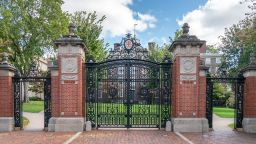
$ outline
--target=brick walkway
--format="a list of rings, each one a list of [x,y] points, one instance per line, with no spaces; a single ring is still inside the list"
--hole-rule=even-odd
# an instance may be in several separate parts
[[[182,135],[183,135],[191,141],[196,144],[256,144],[256,134],[249,134],[241,132],[231,131],[218,131],[214,132],[211,132],[203,134],[195,133],[182,133]]]
[[[95,131],[81,133],[79,136],[72,141],[72,144],[186,144],[188,143],[173,132],[157,131],[159,130],[146,131],[132,130],[133,131],[122,130],[124,131],[118,130],[111,130],[113,131],[105,130],[97,130],[99,131],[93,130]],[[67,133],[67,132],[63,133],[59,132],[36,132],[18,131],[8,133],[0,133],[0,144],[61,144],[68,141],[72,137],[77,133],[71,132]],[[212,132],[203,134],[201,133],[183,133],[181,134],[195,144],[255,144],[256,140],[256,134],[248,134],[241,132],[235,132],[231,131],[227,132]]]

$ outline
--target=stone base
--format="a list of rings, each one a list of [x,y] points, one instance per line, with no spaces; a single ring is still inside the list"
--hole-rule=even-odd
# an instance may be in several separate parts
[[[167,121],[166,124],[165,131],[172,131],[172,126],[171,121]]]
[[[207,132],[209,131],[209,127],[208,120],[205,118],[174,118],[172,119],[173,127],[173,131],[176,132]]]
[[[84,131],[84,118],[78,117],[62,118],[64,117],[53,117],[51,118],[50,118],[48,126],[48,131],[59,132],[80,132]]]
[[[14,129],[14,118],[12,117],[0,117],[0,132],[7,132],[15,130]]]
[[[242,123],[244,132],[251,133],[256,133],[256,118],[243,118],[243,119]]]

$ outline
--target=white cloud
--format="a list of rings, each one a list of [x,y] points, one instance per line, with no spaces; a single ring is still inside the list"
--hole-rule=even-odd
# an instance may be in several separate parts
[[[76,11],[84,11],[91,12],[96,11],[99,16],[103,16],[104,15],[108,18],[104,21],[103,26],[104,26],[103,33],[105,34],[109,34],[114,37],[115,36],[119,36],[124,34],[128,32],[132,32],[134,27],[135,22],[137,24],[136,29],[136,30],[141,32],[144,31],[149,28],[154,28],[157,21],[155,17],[149,14],[146,14],[135,12],[128,6],[132,4],[133,0],[64,0],[64,4],[62,7],[63,10],[72,13]]]
[[[204,6],[200,6],[199,8],[187,13],[181,20],[177,20],[180,27],[183,23],[187,22],[190,26],[190,34],[197,35],[199,38],[207,41],[207,44],[215,44],[219,41],[218,37],[224,34],[224,30],[232,25],[237,23],[244,18],[245,18],[245,14],[248,10],[247,5],[243,4],[238,3],[242,0],[208,0],[208,1]]]

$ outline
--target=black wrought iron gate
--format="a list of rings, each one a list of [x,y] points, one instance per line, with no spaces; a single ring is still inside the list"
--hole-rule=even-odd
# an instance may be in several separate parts
[[[150,61],[133,59],[119,59],[117,60],[112,60],[99,63],[94,63],[92,62],[86,63],[86,120],[92,122],[93,127],[99,128],[106,127],[111,127],[136,128],[140,127],[149,128],[157,128],[164,127],[166,122],[170,117],[170,110],[171,82],[170,84],[171,76],[171,63],[155,63]]]
[[[234,109],[235,107],[234,116],[234,129],[241,128],[242,128],[243,112],[243,102],[244,84],[244,78],[241,74],[237,77],[231,77],[224,75],[218,75],[212,76],[208,75],[206,81],[207,79],[206,88],[206,117],[208,120],[209,124],[209,128],[213,128],[213,95],[214,83],[230,84],[231,86],[231,88],[234,92],[235,98],[235,102]]]
[[[39,83],[43,84],[44,102],[44,126],[45,128],[48,127],[48,123],[50,118],[51,118],[51,81],[50,77],[22,77],[16,76],[13,78],[14,98],[14,115],[15,127],[18,128],[22,129],[23,127],[23,121],[22,119],[23,115],[22,96],[24,89],[23,87],[26,82],[29,85],[34,83]]]

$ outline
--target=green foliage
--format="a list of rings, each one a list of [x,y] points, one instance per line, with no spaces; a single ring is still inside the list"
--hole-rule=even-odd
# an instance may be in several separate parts
[[[42,111],[43,111],[44,107],[44,101],[31,101],[27,103],[23,103],[23,111],[25,112],[38,113]]]
[[[78,26],[77,29],[77,33],[76,33],[83,41],[85,43],[88,50],[86,57],[90,56],[88,55],[93,55],[93,56],[96,61],[100,61],[104,59],[106,57],[107,53],[106,48],[107,50],[108,44],[104,45],[104,40],[99,38],[102,31],[102,23],[105,19],[106,17],[104,16],[100,18],[98,18],[96,12],[90,13],[88,13],[84,11],[80,12],[76,12],[75,14],[71,15],[70,16],[70,21],[74,23]]]
[[[41,101],[43,100],[39,97],[35,96],[31,97],[29,97],[29,101]]]
[[[11,61],[14,65],[21,73],[24,76],[28,75],[31,63],[36,60],[40,57],[48,50],[53,50],[53,40],[59,38],[64,31],[67,30],[68,20],[65,13],[62,12],[61,8],[62,0],[23,0],[14,0],[8,2],[8,6],[0,8],[0,17],[1,15],[0,24],[0,30],[1,50],[9,53]]]
[[[230,108],[215,107],[213,109],[213,113],[222,118],[233,118],[234,116],[234,109]]]
[[[171,54],[168,49],[170,45],[166,44],[165,43],[163,47],[158,47],[160,46],[156,45],[153,47],[149,48],[149,56],[150,60],[157,62],[162,62],[166,54],[169,58],[171,58]]]
[[[219,83],[214,83],[213,88],[213,95],[214,105],[217,106],[228,106],[233,107],[232,97],[233,99],[235,98],[231,96],[234,94],[232,92],[228,90],[228,86],[230,85],[226,85]]]
[[[207,52],[210,53],[215,53],[213,54],[219,53],[219,49],[214,45],[207,45]]]
[[[250,7],[252,11],[249,15],[248,17],[241,21],[237,24],[235,24],[231,27],[226,29],[225,32],[224,36],[221,37],[221,43],[222,45],[220,47],[224,54],[223,57],[223,61],[226,62],[227,67],[230,74],[234,76],[234,75],[238,75],[239,72],[249,64],[250,54],[254,53],[255,55],[256,53],[256,41],[255,43],[256,35],[256,21],[255,10],[255,6],[253,7]],[[255,1],[244,0],[248,2],[249,2],[251,6],[254,4],[255,5]]]

